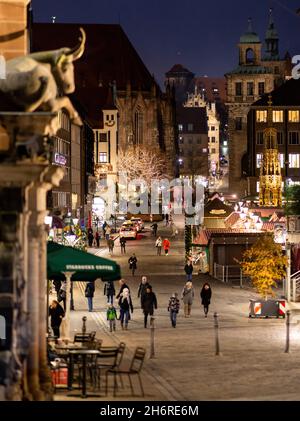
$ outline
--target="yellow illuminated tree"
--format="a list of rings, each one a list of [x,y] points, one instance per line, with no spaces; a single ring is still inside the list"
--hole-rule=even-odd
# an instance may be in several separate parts
[[[243,253],[243,260],[239,262],[243,270],[243,274],[250,277],[253,285],[259,294],[266,299],[270,296],[274,296],[273,288],[277,288],[277,283],[286,276],[287,257],[283,255],[281,244],[276,244],[272,236],[270,235],[266,235],[260,239],[250,248]]]

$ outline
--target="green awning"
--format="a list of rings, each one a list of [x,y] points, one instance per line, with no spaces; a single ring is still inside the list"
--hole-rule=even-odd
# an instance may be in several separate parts
[[[47,277],[51,280],[65,280],[65,272],[75,272],[72,276],[72,281],[93,281],[100,278],[104,281],[113,281],[121,279],[121,273],[120,266],[112,260],[96,256],[87,252],[70,247],[65,246],[52,242],[47,242]]]

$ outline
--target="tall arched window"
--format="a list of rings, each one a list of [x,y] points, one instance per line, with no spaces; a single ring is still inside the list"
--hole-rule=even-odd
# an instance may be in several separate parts
[[[143,114],[140,108],[137,108],[136,112],[135,110],[134,121],[134,128],[135,144],[137,145],[141,145],[143,142]]]
[[[255,57],[254,52],[252,48],[248,48],[246,51],[246,64],[247,62],[249,64],[254,63],[254,59]]]

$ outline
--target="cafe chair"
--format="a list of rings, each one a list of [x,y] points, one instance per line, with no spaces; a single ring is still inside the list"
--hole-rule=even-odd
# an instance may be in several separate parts
[[[142,369],[145,357],[146,352],[145,348],[137,347],[131,362],[129,369],[122,369],[119,367],[112,367],[106,371],[106,396],[108,393],[108,385],[109,375],[112,375],[114,379],[113,388],[113,396],[115,397],[118,386],[117,383],[117,377],[128,376],[132,396],[136,396],[134,393],[133,383],[131,377],[133,376],[137,376],[139,381],[142,397],[145,396],[142,382],[140,374]]]

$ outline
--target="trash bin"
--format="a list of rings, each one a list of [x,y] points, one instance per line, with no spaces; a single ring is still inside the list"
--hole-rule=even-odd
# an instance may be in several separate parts
[[[261,300],[250,300],[249,307],[249,318],[284,318],[286,311],[286,301],[283,299],[273,300],[275,299],[267,300]]]

